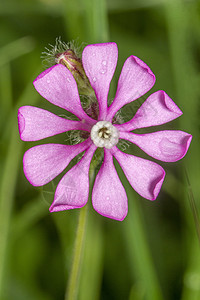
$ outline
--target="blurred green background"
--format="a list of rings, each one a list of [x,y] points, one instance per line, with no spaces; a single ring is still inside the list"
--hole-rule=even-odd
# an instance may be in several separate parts
[[[76,39],[81,43],[95,43],[113,41],[118,44],[119,54],[118,66],[112,84],[110,98],[114,97],[117,80],[124,60],[132,54],[144,60],[156,75],[157,81],[151,92],[162,89],[174,100],[183,112],[183,116],[162,128],[185,130],[193,135],[193,140],[187,155],[182,161],[171,164],[160,163],[165,169],[167,174],[160,194],[155,202],[151,202],[138,196],[118,169],[129,199],[129,214],[123,222],[114,221],[98,215],[90,204],[87,213],[87,221],[84,227],[82,254],[82,264],[78,264],[79,276],[76,281],[77,299],[84,300],[108,300],[112,299],[149,300],[196,300],[200,299],[200,250],[199,243],[200,231],[198,214],[200,207],[199,197],[200,193],[199,127],[200,101],[200,1],[190,0],[47,0],[0,0],[0,128],[1,132],[0,151],[0,185],[1,189],[0,208],[0,300],[61,300],[65,298],[65,292],[70,278],[74,251],[74,244],[80,209],[50,214],[48,209],[53,198],[54,182],[46,187],[40,188],[32,187],[23,175],[22,160],[24,151],[37,143],[27,143],[20,141],[17,126],[17,109],[23,105],[33,105],[47,107],[31,83],[44,68],[40,56],[49,43],[53,45],[59,36],[66,42]],[[129,147],[129,153],[135,153],[135,147]]]

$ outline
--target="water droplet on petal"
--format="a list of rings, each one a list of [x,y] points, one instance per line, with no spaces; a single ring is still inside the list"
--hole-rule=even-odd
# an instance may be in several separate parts
[[[106,200],[109,200],[111,198],[108,196],[107,195]]]
[[[105,74],[107,70],[107,64],[106,60],[103,60],[101,64],[102,64],[100,71],[101,74]]]
[[[47,83],[50,84],[50,80],[48,78]]]
[[[96,82],[96,77],[93,77],[93,82]]]

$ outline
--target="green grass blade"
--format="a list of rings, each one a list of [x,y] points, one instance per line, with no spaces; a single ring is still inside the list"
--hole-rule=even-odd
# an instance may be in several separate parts
[[[0,67],[21,56],[32,51],[35,45],[34,41],[32,37],[27,36],[22,38],[21,38],[12,42],[7,45],[3,46],[0,50]]]
[[[19,138],[17,122],[17,108],[13,110],[11,118],[8,122],[7,127],[11,129],[7,133],[9,136],[9,145],[2,174],[0,190],[0,246],[0,300],[3,292],[4,280],[4,269],[6,262],[6,257],[9,238],[10,230],[10,226],[15,189],[18,173],[18,169],[20,160],[22,153],[23,144]],[[35,103],[37,98],[37,94],[32,94],[32,85],[29,84],[22,95],[19,101],[22,104],[27,103],[31,104]]]
[[[165,6],[166,18],[172,62],[175,83],[179,104],[184,113],[184,115],[180,119],[181,128],[190,132],[193,136],[193,140],[185,161],[188,176],[190,183],[189,188],[190,210],[188,210],[188,206],[187,204],[188,198],[186,193],[183,193],[182,203],[185,203],[185,218],[190,226],[190,230],[185,238],[185,244],[188,250],[188,264],[184,276],[182,299],[191,299],[189,300],[199,299],[200,295],[199,285],[200,281],[200,255],[198,241],[194,229],[192,217],[193,216],[195,222],[198,235],[199,237],[199,222],[196,213],[197,210],[200,206],[196,207],[193,200],[199,198],[200,190],[199,180],[200,176],[200,165],[199,152],[200,146],[198,128],[199,117],[198,113],[199,101],[199,89],[197,86],[197,80],[198,70],[194,60],[192,49],[189,45],[192,34],[190,31],[191,14],[190,5],[195,7],[196,3],[194,2],[188,5],[179,0],[175,1],[168,1]],[[192,283],[192,278],[195,278],[193,285]]]
[[[162,300],[163,298],[159,282],[157,276],[154,264],[152,259],[145,234],[144,223],[143,225],[140,209],[136,198],[135,200],[133,196],[133,192],[128,188],[129,206],[129,214],[123,224],[124,235],[126,244],[127,252],[133,276],[138,284],[138,294],[145,295],[143,299],[153,300]]]

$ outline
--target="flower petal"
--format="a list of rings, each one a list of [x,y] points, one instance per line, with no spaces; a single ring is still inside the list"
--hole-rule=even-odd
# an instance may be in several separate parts
[[[107,98],[109,90],[111,80],[113,76],[116,67],[118,56],[118,51],[116,43],[106,43],[104,44],[100,44],[90,45],[86,46],[83,51],[82,58],[84,69],[93,89],[94,89],[97,98],[99,103],[99,120],[103,120],[107,112]]]
[[[60,205],[59,206],[55,206],[52,211],[51,209],[50,211],[51,207],[49,208],[50,212],[57,212],[61,211],[66,210],[76,209],[78,207],[74,206]]]
[[[161,125],[171,121],[177,118],[182,115],[182,112],[169,96],[163,91],[160,90],[150,95],[147,99],[141,106],[138,110],[133,118],[128,122],[121,125],[119,125],[118,124],[119,130],[123,130],[130,131],[139,128],[143,128],[152,126]]]
[[[152,88],[155,82],[155,76],[147,65],[141,60],[135,56],[130,56],[125,62],[123,67],[119,78],[117,90],[115,98],[113,102],[109,108],[108,112],[107,121],[111,121],[117,111],[126,104],[131,102],[137,99],[143,95]]]
[[[81,105],[77,85],[75,80],[73,76],[69,70],[65,66],[58,64],[48,69],[43,72],[35,79],[33,83],[35,87],[39,94],[50,102],[76,115],[78,118],[87,120],[89,122],[94,123],[94,120],[89,117],[84,111]]]
[[[49,144],[39,145],[31,148],[25,152],[23,160],[24,171],[25,175],[31,184],[35,186],[40,186],[44,185],[49,182],[64,170],[72,159],[80,153],[84,151],[89,147],[91,143],[90,138],[82,143],[75,145],[71,145]]]
[[[157,198],[165,176],[165,172],[163,168],[154,162],[148,160],[124,153],[122,153],[116,146],[112,148],[113,150],[113,154],[118,161],[122,168],[128,180],[132,186],[135,191],[143,197],[150,200],[154,200]]]
[[[92,197],[92,201],[94,209],[99,213],[104,216],[121,221],[126,217],[128,210],[128,206],[126,193],[124,188],[119,178],[114,166],[113,162],[113,158],[111,153],[109,150],[105,150],[104,161],[99,172],[96,177],[93,189]]]
[[[18,109],[18,121],[20,137],[24,141],[35,141],[64,132],[71,130],[81,130],[90,131],[90,127],[86,124],[79,121],[73,121],[62,118],[57,116],[52,113],[40,108],[29,106],[24,106]]]
[[[189,147],[192,137],[191,135],[182,131],[176,130],[167,130],[163,131],[160,131],[152,133],[144,134],[140,134],[142,135],[132,133],[122,132],[120,134],[120,138],[127,140],[135,144],[141,148],[145,152],[149,155],[156,159],[167,162],[174,162],[184,157]]]
[[[50,208],[50,212],[59,211],[72,208],[76,208],[84,206],[87,203],[89,194],[89,173],[90,163],[93,155],[96,149],[96,145],[91,145],[84,155],[82,159],[71,169],[65,174],[59,183],[56,190],[54,200]]]

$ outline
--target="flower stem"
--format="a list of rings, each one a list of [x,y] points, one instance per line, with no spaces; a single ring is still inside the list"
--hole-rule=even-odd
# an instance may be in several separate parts
[[[85,236],[86,230],[87,210],[88,212],[87,206],[89,205],[86,205],[86,206],[80,209],[80,213],[79,216],[77,229],[75,243],[74,250],[74,254],[72,266],[69,279],[67,288],[65,296],[65,300],[75,300],[77,297],[78,290],[79,284],[79,277],[82,264],[82,259],[84,250]]]

